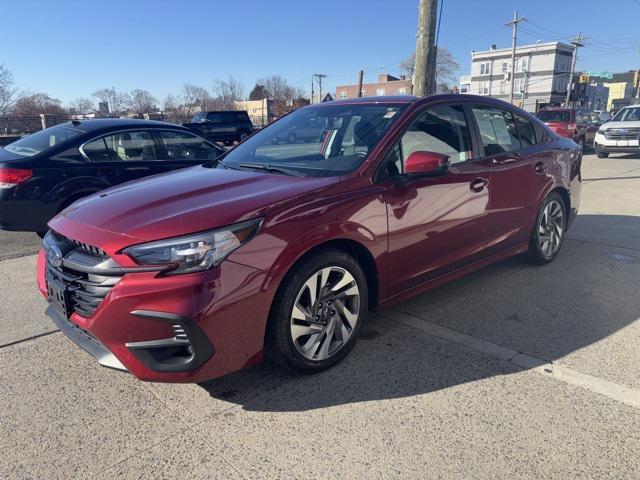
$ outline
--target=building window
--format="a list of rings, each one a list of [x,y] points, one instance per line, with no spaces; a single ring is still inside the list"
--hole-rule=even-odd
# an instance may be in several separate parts
[[[489,82],[484,81],[479,83],[479,94],[484,95],[488,95],[489,93]]]
[[[341,91],[339,95],[340,98],[342,99],[346,99],[347,97],[347,92],[343,91]]]
[[[385,90],[384,88],[382,89],[377,89],[376,91],[376,95],[379,96],[384,96],[385,94]]]
[[[361,91],[361,96],[364,97],[366,96],[366,89],[363,88]]]
[[[506,81],[502,81],[500,82],[500,86],[499,88],[500,94],[505,94],[506,92]]]
[[[508,63],[506,62],[502,62],[501,68],[501,72],[506,74],[507,72],[508,74]]]
[[[406,95],[407,93],[407,92],[406,88],[399,88],[397,91],[398,94],[401,95]]]
[[[490,62],[484,62],[480,64],[480,75],[489,75],[490,73]]]

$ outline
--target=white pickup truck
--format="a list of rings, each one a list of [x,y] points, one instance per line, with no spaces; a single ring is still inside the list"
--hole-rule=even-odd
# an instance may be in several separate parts
[[[607,158],[610,153],[640,153],[640,104],[626,107],[622,109],[608,122],[599,127],[594,140],[594,148],[598,158]]]

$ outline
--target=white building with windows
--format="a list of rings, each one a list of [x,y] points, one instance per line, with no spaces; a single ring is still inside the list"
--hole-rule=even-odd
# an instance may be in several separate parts
[[[520,46],[516,50],[516,55],[514,79],[514,103],[528,111],[534,112],[546,106],[561,105],[565,99],[574,46],[559,42],[551,42]],[[465,86],[468,85],[467,93],[490,96],[509,101],[511,70],[511,48],[496,49],[494,45],[490,50],[472,52],[470,79],[465,79]]]

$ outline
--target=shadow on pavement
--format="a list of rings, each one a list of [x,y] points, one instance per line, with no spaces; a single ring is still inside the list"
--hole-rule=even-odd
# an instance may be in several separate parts
[[[311,376],[288,374],[267,363],[253,369],[201,384],[212,396],[233,402],[236,396],[251,400],[238,402],[247,410],[264,411],[302,411],[348,403],[374,401],[424,394],[466,383],[520,371],[516,366],[424,334],[389,319],[397,310],[549,361],[555,360],[601,341],[640,318],[640,300],[636,294],[640,274],[640,240],[637,251],[589,243],[568,238],[555,262],[542,267],[531,266],[515,258],[498,263],[398,305],[383,316],[377,313],[369,319],[354,350],[342,363],[323,373]],[[592,225],[596,230],[601,224],[618,225],[640,231],[640,217],[584,215],[576,221],[584,228]],[[264,395],[264,384],[285,377],[284,385]]]

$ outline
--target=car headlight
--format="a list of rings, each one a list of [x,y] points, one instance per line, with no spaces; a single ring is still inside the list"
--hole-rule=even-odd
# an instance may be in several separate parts
[[[598,134],[600,134],[604,135],[606,130],[604,128],[600,127],[597,131]]]
[[[234,251],[252,239],[262,223],[262,219],[255,219],[205,232],[137,245],[126,248],[122,251],[141,265],[165,265],[169,267],[168,274],[177,274],[199,272],[212,268],[218,265]]]

